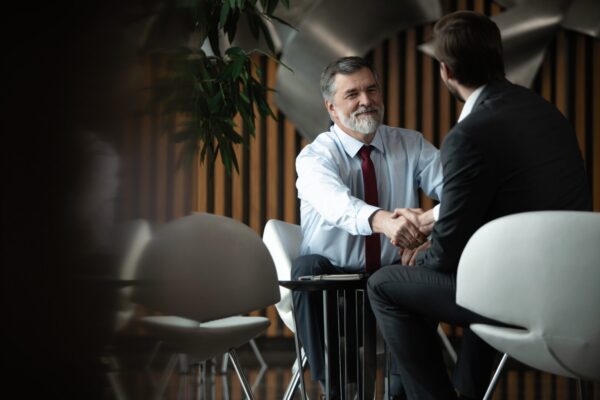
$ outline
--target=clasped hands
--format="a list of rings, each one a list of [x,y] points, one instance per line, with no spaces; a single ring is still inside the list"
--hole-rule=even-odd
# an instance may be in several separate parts
[[[421,251],[429,247],[429,241],[427,241],[427,237],[431,232],[435,221],[433,215],[433,210],[425,211],[419,208],[397,208],[392,212],[380,210],[373,215],[372,224],[374,231],[385,234],[393,245],[400,248],[399,253],[403,264],[408,265],[414,265],[416,259],[416,255]]]

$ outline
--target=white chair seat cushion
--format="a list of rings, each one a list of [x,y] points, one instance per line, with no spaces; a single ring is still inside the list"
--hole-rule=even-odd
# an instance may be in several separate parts
[[[256,316],[235,316],[201,323],[197,321],[175,316],[148,316],[141,319],[143,326],[160,339],[176,346],[182,352],[187,353],[202,359],[208,359],[222,354],[247,342],[266,329],[270,323],[268,318]]]

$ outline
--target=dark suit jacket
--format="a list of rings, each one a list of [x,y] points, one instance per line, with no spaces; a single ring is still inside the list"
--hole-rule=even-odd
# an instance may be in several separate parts
[[[456,271],[460,256],[468,240],[477,229],[489,221],[513,213],[541,210],[591,210],[591,199],[583,163],[574,131],[570,124],[556,108],[528,89],[501,80],[489,83],[480,95],[471,113],[448,133],[441,148],[444,182],[439,220],[435,223],[432,235],[432,247],[417,257],[417,264],[437,270]]]

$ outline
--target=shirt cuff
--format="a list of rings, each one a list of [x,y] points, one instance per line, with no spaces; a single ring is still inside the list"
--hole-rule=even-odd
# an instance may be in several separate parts
[[[434,221],[437,221],[439,219],[439,215],[440,205],[442,204],[437,204],[433,209],[433,215]]]
[[[359,235],[366,236],[370,236],[373,232],[369,220],[372,214],[381,208],[366,204],[359,210],[357,218],[357,227]]]

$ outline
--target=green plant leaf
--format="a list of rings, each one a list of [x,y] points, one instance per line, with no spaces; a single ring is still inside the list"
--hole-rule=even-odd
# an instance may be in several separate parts
[[[219,27],[222,28],[224,27],[230,12],[230,6],[229,2],[226,1],[222,3],[219,20]]]
[[[269,49],[272,53],[275,53],[275,48],[273,40],[271,35],[262,17],[259,17],[258,20],[259,28],[262,32],[266,43]]]
[[[267,16],[271,19],[275,20],[284,25],[296,31],[298,31],[299,30],[288,22],[274,15],[270,14]]]
[[[232,12],[230,12],[224,27],[224,32],[227,33],[228,39],[230,43],[232,43],[235,37],[235,36],[237,29],[240,13],[236,10],[232,10]]]
[[[266,3],[267,3],[265,8],[263,5],[263,10],[265,11],[267,15],[271,15],[275,10],[279,2],[278,0],[267,0]]]

